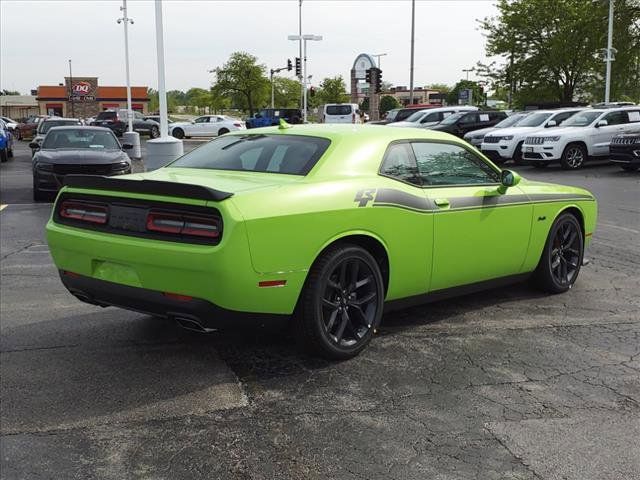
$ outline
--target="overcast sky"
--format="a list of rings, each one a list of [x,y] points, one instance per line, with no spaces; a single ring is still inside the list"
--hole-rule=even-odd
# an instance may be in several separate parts
[[[100,85],[125,85],[123,26],[116,24],[122,0],[89,0],[53,1],[0,0],[0,87],[27,93],[39,85],[58,85],[68,73],[68,58],[73,60],[73,76],[98,76]],[[298,0],[221,1],[209,0],[196,1],[164,0],[165,58],[168,89],[208,88],[213,77],[206,71],[223,64],[232,52],[240,50],[253,54],[270,69],[285,66],[287,59],[298,55],[298,44],[287,40],[287,34],[298,34]],[[303,33],[323,35],[324,41],[308,43],[308,69],[316,85],[326,76],[342,75],[347,83],[354,58],[360,53],[388,53],[382,59],[383,79],[397,85],[409,85],[410,31],[411,2],[407,0],[368,1],[324,0],[303,0]],[[484,41],[476,20],[496,14],[495,1],[474,0],[418,1],[416,5],[415,65],[415,86],[435,83],[454,83],[465,76],[461,69],[473,67],[478,60],[485,60]],[[128,0],[129,16],[136,22],[129,30],[132,84],[157,88],[154,4],[153,0]]]

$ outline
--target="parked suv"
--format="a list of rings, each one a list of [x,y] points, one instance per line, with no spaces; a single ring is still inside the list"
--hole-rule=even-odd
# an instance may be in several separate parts
[[[320,123],[328,123],[332,124],[337,123],[360,123],[360,112],[357,104],[347,103],[342,103],[338,104],[327,104],[323,106],[321,116]]]
[[[491,133],[485,136],[481,145],[481,151],[494,162],[501,163],[511,159],[517,162],[521,161],[522,157],[522,146],[526,137],[539,129],[556,127],[584,108],[574,109],[543,110],[532,113],[520,122],[515,127],[503,129],[499,131]]]
[[[53,117],[49,117],[40,122],[37,127],[35,137],[31,143],[35,143],[39,146],[41,145],[43,140],[47,133],[52,127],[65,126],[71,126],[82,125],[82,123],[79,119],[71,118]],[[37,148],[32,148],[32,158],[37,150]]]
[[[427,128],[436,125],[449,116],[459,112],[478,111],[478,107],[472,106],[450,106],[446,107],[443,107],[424,109],[416,111],[405,120],[391,123],[389,126],[396,127],[400,127]]]
[[[637,171],[640,167],[640,125],[636,130],[630,133],[617,135],[613,137],[609,149],[609,157],[611,161],[618,164],[622,169],[630,171]]]
[[[117,136],[122,136],[128,127],[127,109],[120,109],[118,110],[107,110],[100,112],[90,124],[92,126],[100,126],[110,128]],[[133,130],[139,133],[148,135],[152,138],[156,138],[160,136],[160,127],[159,123],[153,120],[147,120],[143,115],[138,112],[134,111],[133,114],[134,115],[132,124]]]
[[[613,138],[617,135],[633,132],[640,127],[640,106],[630,107],[585,110],[575,115],[564,123],[563,127],[547,133],[539,131],[527,136],[523,145],[523,158],[536,166],[545,166],[552,162],[560,162],[563,169],[576,169],[582,167],[586,161],[592,158],[604,159],[608,157],[610,144]]]
[[[437,108],[439,105],[433,105],[433,107],[423,106],[414,106],[403,108],[399,108],[393,109],[388,111],[383,121],[382,120],[370,122],[372,124],[384,125],[397,122],[403,121],[416,112],[420,110],[425,110],[431,108]]]
[[[492,127],[475,130],[465,134],[463,138],[472,145],[479,149],[485,136],[490,133],[505,128],[514,127],[527,116],[531,113],[529,112],[515,112]]]
[[[492,127],[501,121],[507,118],[506,112],[501,111],[479,111],[475,112],[461,112],[448,116],[438,124],[427,128],[434,130],[450,133],[459,137],[463,137],[466,133],[483,128]]]
[[[299,109],[291,108],[273,109],[275,108],[266,108],[268,109],[263,109],[253,115],[255,116],[246,119],[245,124],[247,129],[278,125],[280,118],[291,124],[297,124],[301,123],[302,115],[301,111]]]

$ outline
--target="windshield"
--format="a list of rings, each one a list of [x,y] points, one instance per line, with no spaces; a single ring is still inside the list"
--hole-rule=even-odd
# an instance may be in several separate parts
[[[352,113],[352,105],[328,105],[326,108],[326,114],[329,115],[348,115]]]
[[[553,113],[533,113],[528,116],[519,123],[517,127],[536,127],[542,125]]]
[[[458,113],[452,114],[448,116],[443,120],[440,123],[440,125],[447,125],[455,123],[455,122],[468,113],[469,112],[460,112]]]
[[[420,110],[413,113],[404,120],[407,122],[413,122],[415,123],[419,121],[425,114],[429,112],[428,110]]]
[[[386,116],[385,119],[389,121],[393,121],[397,115],[399,111],[398,109],[394,109],[389,111],[388,111]]]
[[[61,126],[80,125],[80,122],[76,120],[48,120],[40,123],[38,127],[38,134],[45,134],[53,127]]]
[[[121,148],[119,143],[113,134],[108,131],[73,129],[62,129],[60,130],[53,130],[47,134],[42,145],[42,149],[85,149],[108,150],[118,150]]]
[[[300,175],[306,175],[316,163],[329,146],[330,140],[323,138],[293,135],[255,135],[236,135],[220,137],[186,154],[168,166],[173,167],[182,167],[221,170],[261,172]]]
[[[518,123],[529,115],[528,113],[521,113],[519,114],[514,114],[506,118],[494,126],[494,128],[505,128],[513,126],[520,126]]]
[[[568,127],[572,126],[577,127],[582,127],[590,125],[593,121],[597,119],[602,113],[601,111],[584,111],[575,114],[563,123],[563,127]]]

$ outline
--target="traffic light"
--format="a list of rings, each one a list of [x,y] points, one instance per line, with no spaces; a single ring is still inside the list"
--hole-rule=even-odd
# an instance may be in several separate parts
[[[382,72],[383,71],[378,68],[376,70],[375,83],[375,87],[374,89],[375,93],[380,93],[382,89]]]
[[[311,86],[309,90],[309,95],[310,97],[314,97],[316,92],[315,89],[315,87]]]
[[[366,72],[365,81],[370,84],[371,84],[372,69],[370,68],[366,70]]]
[[[295,72],[297,76],[301,76],[302,74],[301,63],[301,59],[298,57],[296,57],[295,60]]]
[[[290,71],[291,71],[293,67],[292,64],[291,60],[289,59],[287,59],[287,70]]]

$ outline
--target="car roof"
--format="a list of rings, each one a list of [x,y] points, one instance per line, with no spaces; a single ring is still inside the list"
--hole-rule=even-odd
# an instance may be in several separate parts
[[[68,126],[60,126],[52,127],[48,132],[54,131],[71,130],[96,131],[101,131],[112,132],[110,128],[105,127],[93,126],[73,125]]]
[[[80,120],[76,118],[58,117],[50,117],[43,120],[43,122],[52,121],[64,121],[73,122],[73,121],[77,122]]]

